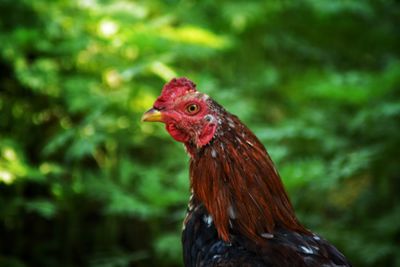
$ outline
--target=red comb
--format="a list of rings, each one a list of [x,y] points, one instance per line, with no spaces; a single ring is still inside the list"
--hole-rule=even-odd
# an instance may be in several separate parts
[[[183,95],[189,92],[196,92],[196,86],[193,82],[188,79],[184,77],[180,77],[182,78],[173,78],[171,81],[164,85],[160,96],[159,96],[154,104],[154,107],[157,108],[161,107],[163,102],[164,103],[170,100]]]

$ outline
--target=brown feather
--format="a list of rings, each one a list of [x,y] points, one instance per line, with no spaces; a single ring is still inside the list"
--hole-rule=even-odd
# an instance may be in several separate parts
[[[273,233],[277,227],[308,234],[310,233],[298,221],[279,176],[265,148],[253,133],[235,116],[226,111],[213,101],[209,104],[219,113],[220,121],[214,139],[207,145],[199,149],[193,144],[186,144],[187,148],[191,155],[190,168],[191,187],[196,198],[203,202],[206,208],[213,218],[215,226],[221,239],[227,242],[230,241],[230,235],[229,226],[233,224],[236,231],[259,243],[265,242],[265,233]]]

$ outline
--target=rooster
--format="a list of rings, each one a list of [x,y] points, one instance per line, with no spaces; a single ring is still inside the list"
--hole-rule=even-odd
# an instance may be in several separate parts
[[[298,221],[278,173],[265,148],[255,135],[234,115],[230,113],[207,95],[196,90],[195,84],[186,78],[175,78],[165,85],[152,108],[143,114],[142,121],[165,123],[167,132],[177,141],[183,143],[190,157],[190,182],[191,194],[182,233],[183,255],[185,267],[216,266],[351,266],[344,256],[332,245],[322,238],[308,230]]]

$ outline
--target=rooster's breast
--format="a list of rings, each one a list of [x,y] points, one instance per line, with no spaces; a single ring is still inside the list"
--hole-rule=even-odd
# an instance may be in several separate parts
[[[247,250],[242,246],[234,242],[230,243],[225,242],[219,238],[211,217],[207,212],[205,208],[202,204],[194,206],[190,204],[184,224],[184,229],[182,235],[183,250],[185,267],[221,266],[237,266],[260,267],[267,266],[257,259],[257,255]]]
[[[240,266],[246,267],[299,266],[309,267],[318,266],[351,266],[344,257],[337,249],[322,238],[316,235],[306,235],[281,229],[276,231],[268,240],[264,246],[259,246],[254,242],[238,234],[231,227],[231,243],[225,242],[219,238],[211,216],[208,213],[204,205],[192,199],[189,204],[187,215],[184,222],[184,228],[182,236],[184,263],[185,267]]]

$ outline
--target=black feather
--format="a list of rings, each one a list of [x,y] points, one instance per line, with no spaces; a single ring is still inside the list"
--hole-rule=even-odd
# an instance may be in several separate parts
[[[305,266],[309,267],[326,266],[326,267],[351,266],[344,256],[333,246],[318,235],[309,235],[281,229],[277,229],[271,236],[267,238],[264,245],[260,245],[235,232],[233,221],[230,231],[232,238],[231,242],[227,243],[220,239],[213,223],[206,220],[209,215],[203,204],[192,198],[185,222],[185,227],[182,234],[182,240],[184,252],[184,263],[186,267],[221,266],[237,266],[266,267]]]

